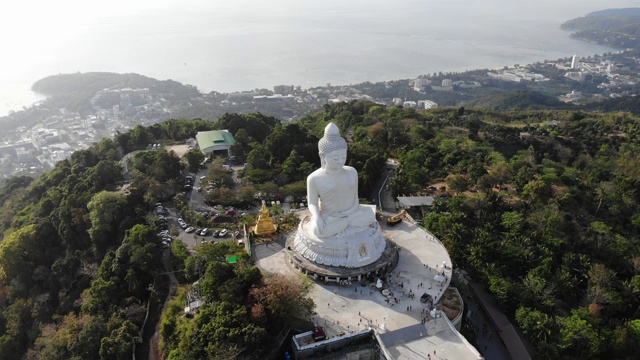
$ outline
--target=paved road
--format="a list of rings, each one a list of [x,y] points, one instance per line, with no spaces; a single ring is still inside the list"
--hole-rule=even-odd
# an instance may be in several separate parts
[[[161,314],[166,310],[167,305],[173,295],[176,293],[179,283],[174,273],[171,263],[171,256],[170,249],[164,249],[162,253],[162,260],[165,273],[161,275],[167,275],[170,283],[169,287],[169,291],[165,299]],[[161,360],[158,344],[159,336],[158,334],[160,321],[160,317],[158,317],[157,322],[151,326],[156,330],[149,338],[144,339],[144,341],[148,346],[147,355],[149,360]]]
[[[382,173],[373,190],[370,194],[370,199],[384,211],[397,212],[396,202],[391,190],[387,190],[386,186],[393,176],[398,165],[397,162],[391,160],[387,160],[386,169]]]
[[[458,281],[456,285],[465,302],[465,309],[472,314],[470,318],[464,319],[473,326],[477,333],[476,341],[473,345],[482,353],[486,360],[510,360],[511,358],[506,348],[500,338],[497,331],[491,324],[487,316],[482,309],[477,300],[472,294],[467,285]],[[486,330],[482,331],[484,327]]]

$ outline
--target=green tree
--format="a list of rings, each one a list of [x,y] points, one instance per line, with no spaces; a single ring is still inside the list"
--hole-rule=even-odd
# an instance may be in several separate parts
[[[563,354],[579,358],[588,358],[600,355],[600,349],[602,342],[602,337],[594,326],[585,319],[585,316],[581,310],[574,310],[570,317],[558,317],[558,323],[560,328],[558,342],[559,346]]]
[[[105,250],[107,246],[116,245],[119,226],[118,225],[123,218],[126,201],[125,196],[119,192],[102,191],[93,196],[87,205],[89,212],[89,217],[92,225],[88,231],[91,239],[98,252],[101,253]]]
[[[184,154],[185,159],[186,159],[188,164],[188,168],[190,172],[195,173],[199,170],[200,166],[200,165],[205,159],[205,155],[199,150],[191,149]]]
[[[133,345],[133,338],[139,335],[138,328],[131,321],[125,320],[120,327],[111,332],[110,336],[102,338],[101,340],[99,353],[100,359],[110,359],[127,360],[131,358]]]
[[[540,201],[546,201],[551,195],[551,189],[549,185],[545,181],[541,179],[537,179],[529,182],[525,185],[522,191],[522,196],[529,199],[533,202]]]
[[[551,317],[545,313],[540,311],[525,307],[519,307],[516,312],[516,321],[525,334],[529,337],[529,339],[538,344],[541,344],[553,342],[558,330],[556,325]]]
[[[447,188],[454,192],[459,193],[467,190],[468,186],[469,186],[469,182],[465,176],[459,175],[455,175],[451,174],[453,175],[449,175],[446,179]]]

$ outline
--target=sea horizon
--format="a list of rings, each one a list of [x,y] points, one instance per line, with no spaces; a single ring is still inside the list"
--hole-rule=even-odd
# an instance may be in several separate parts
[[[243,0],[236,2],[192,0],[186,5],[168,0],[163,5],[126,14],[97,12],[84,19],[69,18],[65,26],[46,34],[39,32],[31,40],[35,43],[2,67],[6,71],[0,72],[0,117],[44,98],[30,90],[31,85],[39,79],[60,73],[93,72],[135,73],[161,80],[169,79],[195,86],[203,93],[246,91],[282,85],[311,87],[409,79],[438,72],[460,72],[566,58],[575,54],[581,57],[609,52],[615,49],[570,38],[571,32],[560,29],[562,22],[605,8],[632,6],[633,0],[610,1],[605,7],[595,0],[568,0],[560,3],[542,0],[535,4],[516,4],[508,0],[489,0],[481,4],[473,0],[453,0],[444,5],[432,0],[402,0],[391,5],[381,0],[355,0],[346,4],[338,0],[301,4],[294,0],[275,0],[266,4]]]

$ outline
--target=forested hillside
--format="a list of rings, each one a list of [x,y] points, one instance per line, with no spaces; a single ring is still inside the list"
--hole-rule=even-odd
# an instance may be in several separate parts
[[[169,80],[161,81],[145,76],[137,74],[120,74],[104,72],[91,72],[87,73],[61,74],[46,77],[35,82],[32,87],[32,91],[48,95],[55,96],[87,94],[91,98],[97,91],[110,88],[147,88],[155,92],[166,94],[166,96],[182,99],[187,99],[201,95],[195,86],[189,85],[185,85],[175,81]]]
[[[433,207],[423,209],[423,224],[444,242],[456,264],[487,285],[504,310],[536,345],[536,359],[634,358],[640,343],[640,243],[638,235],[640,228],[639,196],[640,174],[639,119],[626,113],[593,113],[573,111],[513,111],[501,113],[463,109],[438,109],[424,112],[359,103],[333,106],[304,120],[303,124],[316,133],[326,119],[332,119],[349,132],[357,148],[373,150],[378,154],[398,159],[402,167],[390,184],[396,194],[427,194],[429,185],[444,180],[446,187]]]
[[[618,48],[627,48],[640,49],[640,41],[638,37],[640,33],[640,8],[628,8],[626,9],[611,9],[591,13],[585,16],[570,20],[562,24],[562,28],[569,30],[578,30],[572,36],[579,39],[590,41]]]
[[[526,90],[519,90],[521,91],[507,92],[463,102],[463,106],[469,108],[482,108],[500,111],[513,110],[530,110],[553,109],[571,109],[575,107],[573,104],[569,104],[562,102],[555,97],[549,96],[536,91]]]
[[[434,206],[421,209],[422,224],[444,242],[456,266],[464,269],[490,289],[506,313],[536,345],[536,359],[635,358],[640,345],[640,193],[640,119],[628,113],[542,110],[498,112],[460,108],[425,110],[390,108],[369,102],[331,104],[297,122],[284,125],[262,114],[226,115],[215,122],[196,120],[172,120],[147,128],[139,127],[76,154],[39,179],[18,178],[8,181],[0,191],[0,359],[28,358],[33,359],[130,359],[134,337],[140,336],[147,309],[157,314],[169,288],[163,266],[158,217],[150,213],[155,202],[171,204],[182,217],[194,216],[180,192],[182,172],[190,161],[166,150],[140,151],[149,143],[182,143],[203,129],[229,128],[238,141],[231,151],[247,160],[242,186],[224,185],[219,190],[230,201],[249,201],[256,192],[297,196],[304,195],[304,179],[317,165],[317,140],[328,121],[336,123],[350,143],[347,163],[359,170],[361,197],[366,200],[390,156],[401,164],[390,185],[396,195],[427,193],[430,185],[444,182]],[[295,321],[294,316],[307,317],[313,310],[313,302],[307,298],[308,282],[262,276],[245,254],[236,265],[225,264],[225,256],[243,253],[234,245],[204,245],[191,255],[178,240],[171,245],[171,261],[181,285],[160,320],[160,349],[163,356],[173,359],[217,358],[233,354],[261,359],[272,349],[276,335]],[[207,304],[191,318],[181,315],[186,299],[194,290],[201,293]],[[127,170],[128,191],[120,191],[124,178],[121,159],[133,151]]]
[[[191,85],[185,85],[173,80],[166,80],[162,81],[138,74],[122,74],[103,72],[90,72],[86,73],[60,74],[46,77],[35,82],[32,86],[32,90],[48,96],[45,104],[48,109],[57,109],[61,108],[82,114],[88,114],[93,112],[91,101],[97,91],[106,89],[143,88],[149,89],[150,94],[172,101],[181,100],[187,100],[201,96],[197,88]],[[38,117],[29,116],[30,123],[21,125],[29,125]],[[121,97],[117,96],[118,102]]]

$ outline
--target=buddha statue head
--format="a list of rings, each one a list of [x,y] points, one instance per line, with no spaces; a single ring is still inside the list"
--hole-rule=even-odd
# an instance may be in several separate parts
[[[337,154],[341,154],[340,157],[344,157],[344,160],[342,160],[342,166],[346,160],[346,156],[347,144],[344,138],[341,137],[338,127],[333,123],[329,123],[325,128],[324,132],[324,136],[319,140],[318,144],[319,154],[321,161],[321,167],[326,169],[326,158],[330,153],[333,155]]]

